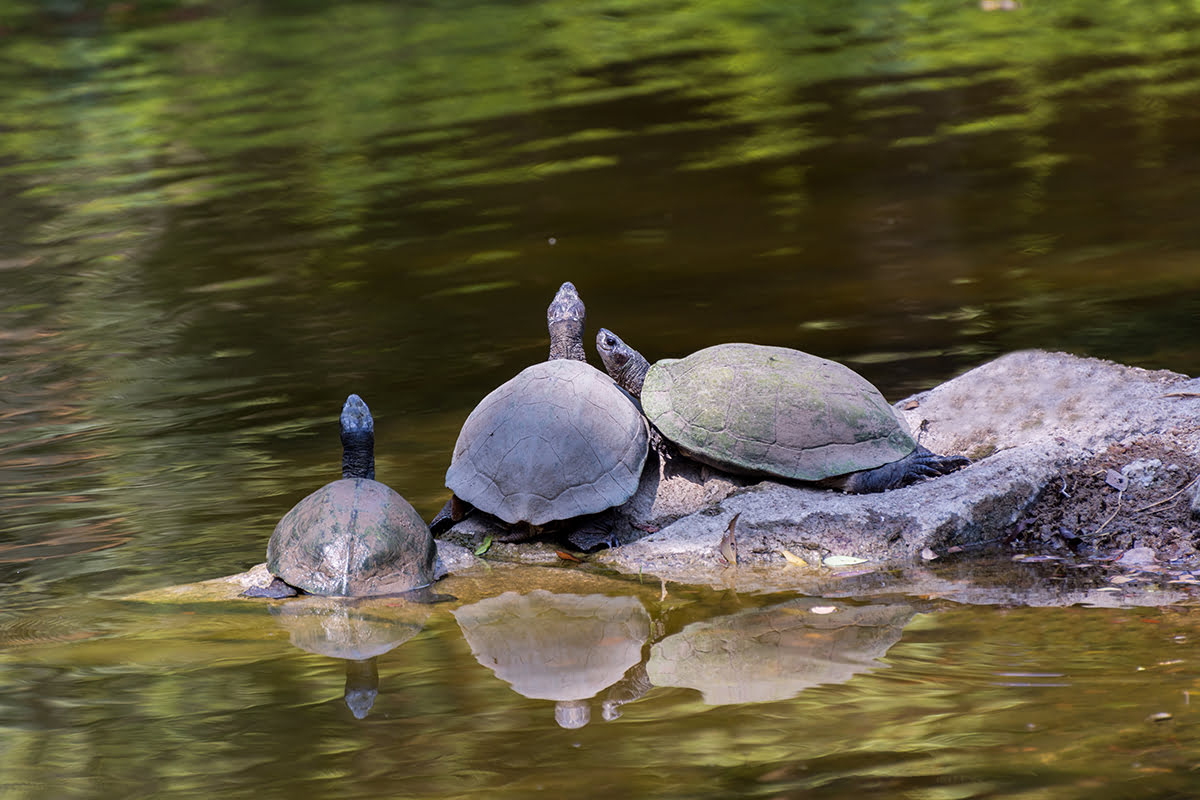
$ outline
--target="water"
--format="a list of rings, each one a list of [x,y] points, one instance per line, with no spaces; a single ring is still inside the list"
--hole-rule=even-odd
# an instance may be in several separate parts
[[[589,307],[589,330],[606,325],[656,359],[735,339],[792,346],[852,364],[894,400],[1014,348],[1046,347],[1197,374],[1200,234],[1200,13],[1180,5],[1053,3],[994,13],[965,2],[857,3],[823,11],[792,3],[83,3],[0,2],[0,596],[3,600],[0,781],[13,796],[270,795],[320,790],[347,795],[596,794],[626,787],[634,796],[1167,796],[1188,794],[1196,744],[1188,731],[1191,610],[921,608],[874,667],[787,698],[710,707],[697,689],[657,686],[616,719],[567,732],[554,722],[552,701],[520,696],[475,659],[450,613],[433,612],[416,636],[378,659],[379,695],[364,721],[346,708],[344,663],[295,649],[269,613],[239,606],[155,607],[98,599],[238,571],[260,559],[274,521],[337,471],[336,411],[349,391],[364,395],[377,418],[379,475],[429,517],[446,498],[441,479],[459,424],[482,394],[546,352],[543,309],[561,280],[575,281]],[[661,632],[797,598],[730,598],[676,587],[690,615]]]

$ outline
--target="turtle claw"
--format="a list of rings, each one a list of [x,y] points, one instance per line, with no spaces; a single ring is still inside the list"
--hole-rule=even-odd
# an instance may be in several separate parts
[[[949,474],[970,465],[971,461],[967,456],[938,456],[939,461],[937,462],[936,467],[941,475]]]
[[[910,485],[927,479],[946,475],[970,464],[970,460],[962,456],[943,456],[935,453],[922,446],[918,445],[917,449],[904,458],[879,467],[850,475],[846,481],[844,490],[856,493],[874,493]]]

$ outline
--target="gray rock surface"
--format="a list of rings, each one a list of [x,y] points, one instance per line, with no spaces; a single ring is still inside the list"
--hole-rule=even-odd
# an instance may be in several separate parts
[[[966,548],[997,540],[1065,469],[1083,463],[1113,445],[1165,436],[1174,447],[1193,456],[1200,451],[1200,381],[1170,371],[1150,371],[1101,360],[1041,351],[1023,351],[1002,356],[933,389],[898,402],[895,407],[924,445],[941,454],[966,454],[976,462],[957,473],[881,494],[857,495],[766,481],[738,489],[739,479],[669,462],[660,478],[650,463],[638,494],[623,510],[632,525],[665,525],[654,534],[596,556],[599,561],[626,572],[656,574],[666,579],[711,582],[724,566],[716,552],[731,517],[739,515],[736,529],[739,565],[783,564],[784,548],[815,567],[831,556],[852,556],[874,563],[911,561],[959,547]]]

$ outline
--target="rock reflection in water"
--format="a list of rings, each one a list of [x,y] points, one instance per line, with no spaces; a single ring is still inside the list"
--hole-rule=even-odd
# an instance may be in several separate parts
[[[367,717],[377,697],[379,685],[377,657],[399,646],[419,633],[429,612],[427,607],[394,599],[365,601],[354,604],[327,598],[301,597],[271,607],[272,616],[288,631],[293,645],[308,652],[346,660],[345,703],[358,720]]]
[[[642,650],[650,631],[650,617],[638,599],[626,596],[555,594],[541,589],[524,594],[509,592],[457,609],[454,614],[475,658],[525,698],[555,700],[555,720],[564,728],[579,728],[591,721],[590,699],[622,679],[626,671],[642,662]]]
[[[789,698],[812,686],[845,682],[856,674],[881,666],[878,660],[900,639],[903,629],[916,612],[906,604],[876,604],[857,607],[823,599],[805,598],[762,609],[756,609],[688,625],[683,630],[653,644],[646,671],[652,684],[699,689],[708,705],[775,701]]]

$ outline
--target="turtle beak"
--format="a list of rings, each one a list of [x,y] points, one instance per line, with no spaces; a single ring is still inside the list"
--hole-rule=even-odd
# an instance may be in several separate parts
[[[605,328],[601,328],[598,333],[596,339],[596,346],[599,351],[604,352],[609,352],[616,346],[619,341],[617,337]]]

